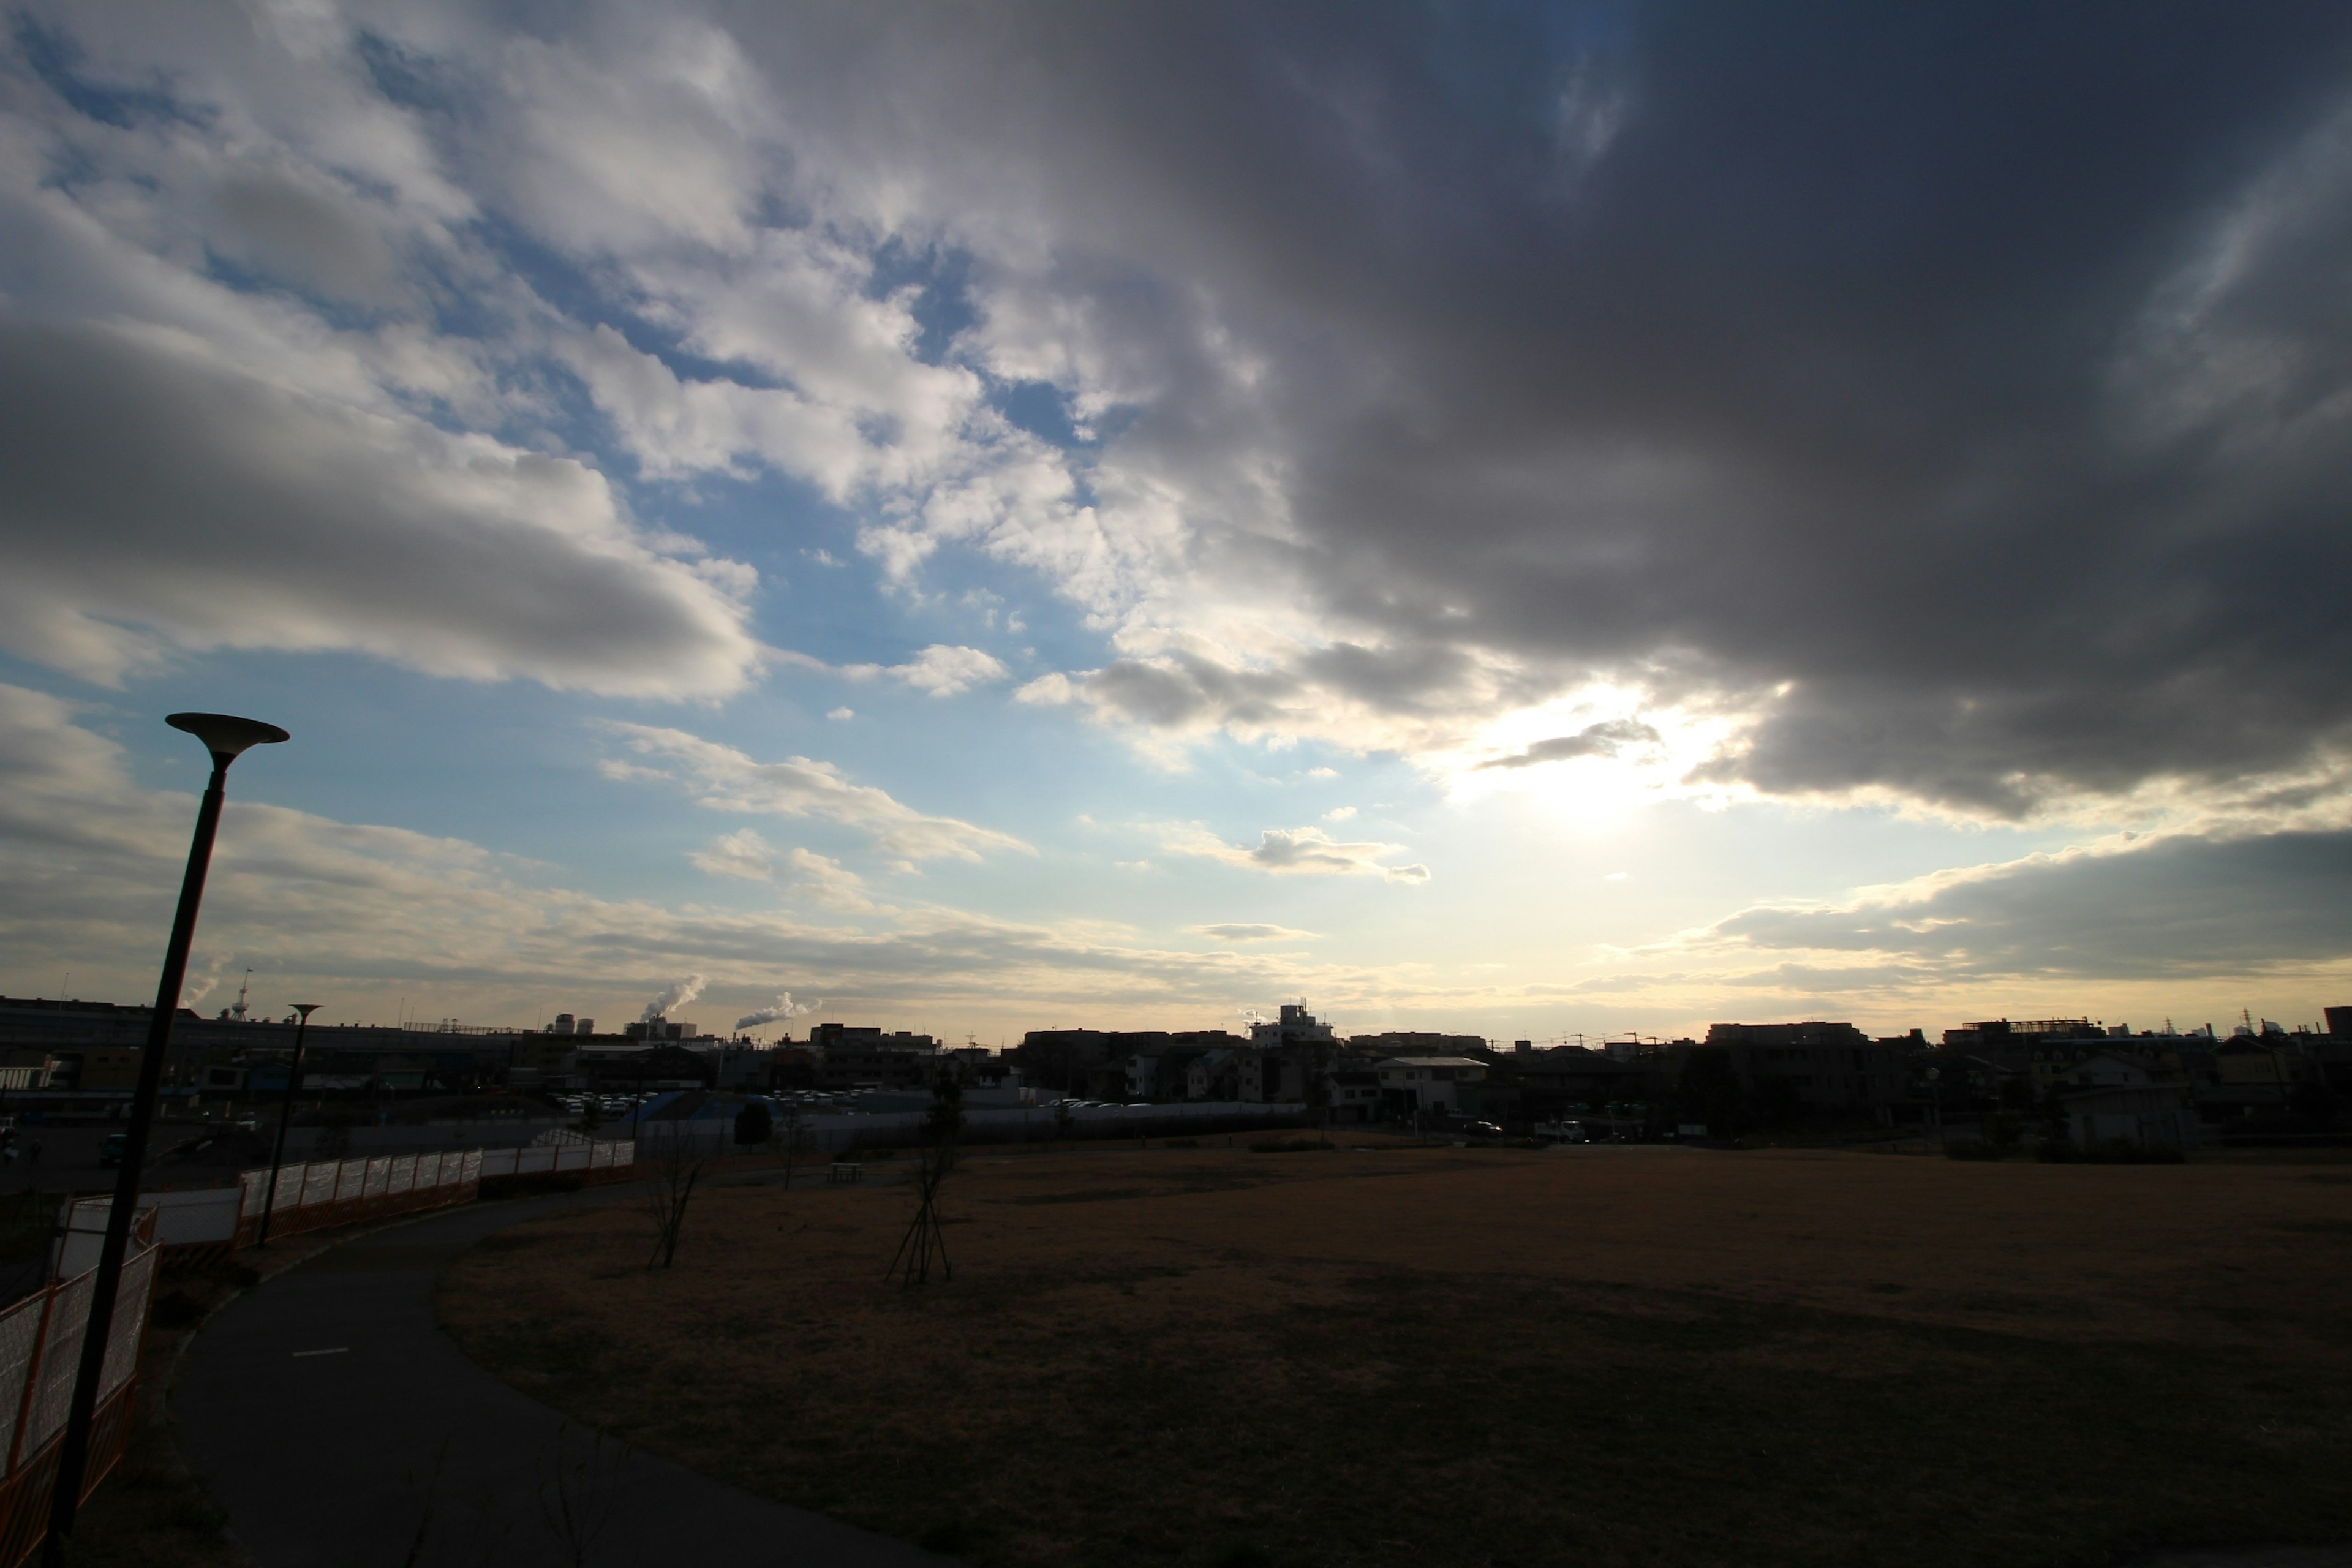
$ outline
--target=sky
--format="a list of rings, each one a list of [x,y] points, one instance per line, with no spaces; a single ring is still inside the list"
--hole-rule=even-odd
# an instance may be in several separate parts
[[[248,713],[294,733],[236,764],[186,1000],[322,1003],[322,1022],[670,1017],[773,1036],[830,1020],[1000,1042],[1043,1026],[1222,1027],[1300,997],[1348,1033],[1412,1027],[1556,1041],[1802,1017],[1935,1032],[1979,1016],[2302,1025],[2352,989],[2352,13],[2340,5],[754,5],[106,2],[5,5],[0,127],[0,991],[132,1002],[151,997],[205,758],[161,718],[181,709]]]

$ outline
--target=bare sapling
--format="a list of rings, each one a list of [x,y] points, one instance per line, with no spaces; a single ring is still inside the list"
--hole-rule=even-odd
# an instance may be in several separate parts
[[[624,1479],[633,1456],[625,1441],[609,1437],[602,1428],[589,1427],[586,1450],[575,1456],[568,1450],[572,1426],[568,1420],[558,1426],[552,1455],[539,1459],[538,1499],[541,1519],[563,1560],[573,1568],[585,1568],[614,1522],[615,1505],[627,1489],[616,1484]]]
[[[651,1171],[644,1199],[656,1233],[647,1268],[671,1267],[681,1237],[684,1220],[696,1189],[705,1173],[708,1162],[699,1140],[688,1137],[688,1122],[656,1123],[639,1142],[652,1144]]]
[[[787,1102],[777,1110],[771,1136],[770,1148],[783,1168],[782,1187],[791,1189],[799,1158],[809,1151],[813,1139],[813,1132],[804,1123],[805,1109],[797,1102]]]
[[[898,1279],[904,1289],[926,1284],[935,1265],[945,1281],[952,1279],[952,1269],[946,1250],[938,1202],[940,1190],[956,1163],[955,1139],[963,1123],[961,1086],[950,1072],[942,1072],[933,1086],[933,1103],[925,1114],[914,1182],[918,1202],[916,1211],[884,1279]]]

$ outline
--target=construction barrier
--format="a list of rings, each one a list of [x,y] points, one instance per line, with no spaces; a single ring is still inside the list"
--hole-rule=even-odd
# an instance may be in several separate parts
[[[0,1313],[0,1413],[11,1419],[11,1434],[0,1481],[0,1566],[16,1568],[37,1552],[46,1532],[58,1457],[95,1288],[95,1268],[87,1268],[55,1281]],[[149,1212],[135,1228],[132,1247],[125,1258],[109,1336],[82,1482],[82,1501],[121,1461],[131,1428],[139,1350],[161,1257]]]
[[[524,1147],[480,1151],[480,1179],[577,1173],[589,1181],[625,1179],[633,1173],[636,1152],[632,1142],[623,1140],[593,1141],[583,1138],[568,1138],[562,1141]]]
[[[269,1198],[271,1172],[266,1167],[241,1173],[235,1245],[249,1246],[258,1239],[266,1205],[272,1236],[287,1236],[383,1215],[470,1202],[478,1191],[483,1151],[468,1150],[286,1164],[278,1169],[273,1203]]]

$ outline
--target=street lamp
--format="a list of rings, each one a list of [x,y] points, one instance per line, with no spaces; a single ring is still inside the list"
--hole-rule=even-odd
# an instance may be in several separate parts
[[[299,1079],[308,1019],[322,1005],[294,1005],[299,1019],[281,1107],[281,1116],[274,1144],[272,1163],[257,1243],[258,1247],[266,1247],[286,1142]]]
[[[201,803],[159,985],[124,1145],[117,1185],[104,1234],[67,1424],[59,1447],[43,1560],[49,1568],[61,1568],[78,1509],[99,1387],[102,1376],[127,1243],[164,1064],[223,803],[226,771],[240,753],[257,744],[283,742],[290,738],[287,731],[258,721],[206,712],[167,715],[167,725],[194,736],[208,751],[214,765]]]

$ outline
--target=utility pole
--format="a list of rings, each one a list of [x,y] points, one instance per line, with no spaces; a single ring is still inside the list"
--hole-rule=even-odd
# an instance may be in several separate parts
[[[321,1005],[294,1005],[300,1019],[281,1103],[281,1115],[274,1146],[271,1168],[257,1243],[257,1247],[266,1247],[274,1210],[274,1201],[301,1070],[307,1025],[310,1016]]]

